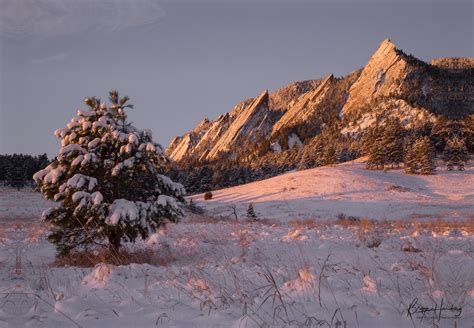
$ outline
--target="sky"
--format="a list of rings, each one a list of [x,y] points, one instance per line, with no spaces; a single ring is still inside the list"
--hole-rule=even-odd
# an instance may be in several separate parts
[[[389,38],[400,48],[426,61],[439,57],[474,57],[473,23],[473,0],[251,0],[0,0],[0,153],[58,154],[59,142],[52,134],[55,129],[64,127],[80,108],[85,108],[81,101],[86,97],[97,96],[105,100],[110,89],[118,89],[121,94],[130,96],[135,108],[129,112],[129,118],[138,128],[151,128],[155,140],[165,147],[172,138],[190,130],[205,117],[212,119],[231,110],[238,101],[257,96],[265,89],[273,91],[293,81],[321,78],[331,73],[339,77],[363,66],[383,39]]]

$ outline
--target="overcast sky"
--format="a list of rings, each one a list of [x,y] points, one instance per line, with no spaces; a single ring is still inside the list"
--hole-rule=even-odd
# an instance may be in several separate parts
[[[320,78],[330,73],[341,76],[363,66],[383,39],[388,37],[400,48],[424,60],[448,56],[473,56],[473,0],[430,1],[426,0],[315,0],[311,1],[289,0],[166,0],[0,0],[0,153],[46,153],[50,156],[56,155],[59,145],[52,133],[57,128],[64,127],[82,104],[83,97],[95,95],[105,99],[108,91],[113,88],[129,95],[136,107],[129,116],[138,128],[152,128],[156,140],[165,146],[175,136],[190,130],[204,117],[215,118],[220,114],[229,111],[238,101],[258,95],[265,88],[272,91],[293,81]]]

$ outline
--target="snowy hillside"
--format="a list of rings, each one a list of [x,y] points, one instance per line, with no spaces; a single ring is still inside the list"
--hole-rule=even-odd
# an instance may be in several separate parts
[[[447,171],[443,168],[438,168],[437,174],[424,176],[418,175],[407,175],[400,169],[384,171],[371,171],[365,169],[365,164],[349,162],[342,164],[288,173],[269,179],[230,188],[214,191],[212,200],[204,201],[202,193],[191,197],[198,205],[202,206],[215,216],[233,216],[231,205],[236,205],[240,216],[244,217],[249,203],[253,203],[258,215],[263,218],[278,219],[284,221],[305,218],[313,219],[318,218],[325,219],[334,218],[340,213],[350,216],[364,217],[380,220],[386,219],[435,218],[472,218],[474,211],[474,168],[471,162],[464,171]]]

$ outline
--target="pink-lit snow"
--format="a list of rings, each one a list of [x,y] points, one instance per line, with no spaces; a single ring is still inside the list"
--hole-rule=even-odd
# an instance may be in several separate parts
[[[181,223],[169,225],[146,240],[125,247],[131,250],[146,249],[169,259],[161,265],[137,264],[118,266],[99,264],[94,268],[60,267],[53,265],[55,249],[44,239],[48,229],[39,222],[41,211],[54,204],[42,200],[41,195],[25,190],[1,189],[0,194],[0,290],[1,296],[0,327],[322,327],[366,327],[472,327],[474,320],[474,238],[472,234],[473,206],[473,168],[471,164],[464,172],[440,171],[434,176],[408,176],[397,170],[385,172],[363,170],[363,164],[355,163],[289,173],[267,180],[214,192],[213,201],[204,201],[201,195],[192,196],[196,204],[206,209],[203,215],[187,214]],[[417,222],[438,219],[466,223],[466,228],[421,229]],[[420,306],[429,308],[442,305],[447,308],[440,313],[446,318],[420,318]],[[334,218],[339,214],[362,217],[361,224],[342,224]],[[260,221],[249,222],[245,219],[246,207],[251,201]],[[386,219],[408,219],[392,223],[382,222]],[[236,205],[238,223],[232,213],[232,205]],[[364,217],[376,219],[375,223],[364,221]]]
[[[364,169],[365,163],[347,163],[288,173],[269,179],[212,192],[213,199],[205,202],[202,194],[190,197],[198,204],[204,206],[215,216],[233,216],[232,206],[236,205],[238,213],[244,218],[248,204],[252,203],[261,217],[286,221],[294,219],[321,219],[334,218],[339,214],[362,217],[378,220],[389,219],[432,218],[472,218],[474,211],[474,169],[472,165],[467,166],[465,171],[447,171],[440,167],[436,175],[407,175],[400,169],[381,171],[372,171]]]

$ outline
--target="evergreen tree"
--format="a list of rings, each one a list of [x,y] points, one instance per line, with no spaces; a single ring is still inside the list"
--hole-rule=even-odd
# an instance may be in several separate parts
[[[374,126],[369,126],[364,132],[361,138],[360,137],[360,142],[359,149],[361,154],[364,155],[368,156],[370,153],[374,144],[376,139],[380,136],[380,131]]]
[[[247,218],[250,220],[255,220],[257,219],[257,215],[256,215],[252,204],[251,203],[248,205],[247,212]]]
[[[9,167],[7,175],[7,184],[12,187],[17,189],[18,190],[26,186],[27,182],[27,173],[25,169],[20,163],[16,163],[16,165],[14,164]]]
[[[134,241],[138,236],[145,238],[167,220],[176,221],[182,214],[177,204],[183,200],[184,188],[162,174],[166,161],[160,145],[153,143],[150,130],[140,130],[128,123],[125,110],[133,108],[127,96],[120,98],[117,90],[109,93],[111,105],[107,105],[96,98],[86,98],[85,102],[90,108],[86,111],[79,111],[66,128],[55,130],[55,136],[61,139],[61,147],[57,156],[50,165],[35,174],[34,179],[38,188],[47,199],[58,201],[59,205],[43,212],[42,220],[53,225],[53,230],[48,239],[56,245],[60,255],[68,254],[71,250],[82,246],[87,247],[105,239],[111,252],[118,251],[122,241]]]
[[[321,136],[317,136],[312,143],[309,150],[310,154],[310,156],[314,159],[315,165],[316,166],[320,166],[325,165],[324,163],[325,143]]]
[[[206,165],[207,166],[202,167],[199,173],[198,178],[199,183],[200,187],[200,190],[206,191],[214,189],[213,188],[213,171],[210,167]]]
[[[411,144],[407,144],[404,149],[404,162],[405,172],[409,174],[416,174],[418,171],[419,167],[416,155],[413,150],[413,145]]]
[[[405,146],[404,163],[405,168],[405,172],[412,174],[434,174],[436,166],[435,161],[436,154],[432,143],[429,137],[425,136],[425,137],[412,138],[407,141]]]
[[[398,165],[403,162],[403,143],[405,131],[399,119],[391,119],[386,122],[383,137],[381,148],[385,155],[385,162],[388,164],[400,166]]]
[[[460,132],[460,136],[464,141],[468,152],[474,152],[474,115],[472,114],[467,116],[461,121]]]
[[[403,155],[404,151],[403,143],[405,131],[399,119],[387,118],[382,126],[382,124],[369,129],[363,136],[361,149],[368,156],[367,163],[367,168],[372,169],[384,169],[386,165],[399,165],[404,159]]]
[[[433,138],[436,149],[441,152],[444,149],[447,142],[452,136],[455,128],[452,121],[448,120],[444,117],[440,116],[436,121],[431,130],[431,134]]]
[[[413,145],[416,141],[416,137],[414,135],[410,135],[405,137],[404,142],[404,156],[403,160],[405,171],[406,173],[411,174],[415,174],[418,172],[419,166],[418,168],[418,163],[415,152],[413,150]]]
[[[387,155],[386,151],[384,147],[384,137],[382,136],[378,136],[374,141],[369,151],[367,161],[367,168],[370,169],[383,169],[387,161]]]
[[[35,172],[36,172],[46,167],[50,162],[48,158],[46,153],[43,154],[38,156],[36,162],[36,166],[30,176],[32,178]]]
[[[25,154],[14,154],[12,155],[0,155],[0,181],[7,185],[17,188],[21,188],[27,185],[32,185],[32,177],[35,172],[46,167],[49,162],[46,154],[39,156],[33,156]]]
[[[447,170],[453,170],[457,165],[458,170],[464,170],[464,166],[468,159],[468,155],[467,148],[464,141],[457,137],[455,137],[447,141],[443,154],[443,159],[447,166]]]
[[[436,154],[433,146],[431,141],[429,137],[425,136],[415,142],[414,148],[418,158],[420,167],[420,174],[427,175],[434,174],[436,168],[435,159]]]

